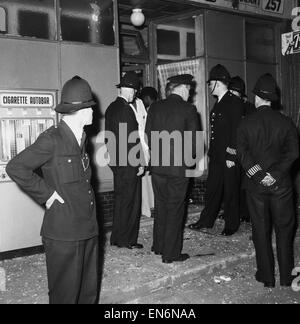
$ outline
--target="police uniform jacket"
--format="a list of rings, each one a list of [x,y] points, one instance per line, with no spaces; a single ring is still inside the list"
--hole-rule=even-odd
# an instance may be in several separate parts
[[[256,110],[255,105],[251,103],[248,101],[244,102],[243,101],[244,110],[244,114],[242,115],[246,116],[250,115],[256,112]]]
[[[247,174],[244,185],[247,190],[259,193],[267,193],[274,190],[279,187],[290,187],[292,184],[289,172],[292,165],[298,156],[298,139],[297,130],[292,121],[287,117],[267,106],[261,106],[256,113],[245,118],[238,129],[237,138],[237,146],[238,156],[241,163]],[[277,181],[271,188],[265,187],[260,183],[267,174],[268,173]]]
[[[185,171],[192,165],[192,160],[196,155],[197,151],[196,132],[201,130],[200,127],[200,123],[197,111],[195,107],[182,99],[179,95],[173,94],[166,99],[152,104],[148,112],[146,127],[146,133],[149,147],[151,152],[150,163],[152,172],[157,174],[181,177],[185,177]],[[169,141],[170,145],[170,152],[164,148],[161,140],[158,147],[155,140],[153,140],[154,132],[162,134],[164,131],[171,136],[174,131],[182,137],[182,143],[179,141]],[[184,137],[184,131],[190,131],[191,138],[185,144]],[[169,164],[165,166],[164,159],[169,160]]]
[[[134,111],[127,101],[123,97],[118,97],[107,109],[105,115],[105,127],[107,143],[106,144],[110,157],[110,166],[113,172],[118,168],[122,168],[133,174],[138,173],[137,169],[139,165],[131,165],[128,160],[128,156],[133,148],[140,144],[140,153],[142,150],[139,135],[139,128]],[[136,139],[133,143],[129,143],[131,133],[136,135]],[[109,132],[115,137],[115,141],[110,138]],[[123,129],[124,131],[120,133],[120,129]],[[137,155],[137,159],[141,158]]]
[[[64,205],[56,200],[48,211],[46,210],[41,231],[42,236],[53,240],[70,241],[78,241],[92,238],[98,235],[98,228],[96,219],[95,200],[93,190],[90,183],[91,177],[91,169],[89,165],[88,157],[85,152],[84,135],[82,149],[79,145],[72,131],[63,120],[57,127],[52,127],[39,136],[35,143],[26,149],[9,162],[6,169],[9,176],[30,196],[39,204],[45,204],[55,191],[64,199]],[[42,176],[40,176],[34,171],[41,168]]]
[[[232,94],[228,91],[223,97],[220,101],[215,104],[211,112],[210,119],[211,133],[210,142],[210,146],[208,154],[210,158],[213,163],[224,164],[226,160],[236,161],[236,134],[238,126],[242,118],[244,112],[244,108],[243,103],[239,98]]]

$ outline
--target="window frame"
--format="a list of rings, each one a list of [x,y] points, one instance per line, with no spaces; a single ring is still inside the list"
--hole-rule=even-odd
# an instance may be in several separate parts
[[[137,55],[122,54],[121,59],[122,63],[130,63],[134,62],[144,64],[148,64],[150,63],[149,54],[148,50],[141,35],[138,31],[127,29],[122,29],[120,32],[120,38],[124,35],[129,35],[127,36],[135,37],[137,44],[141,54]],[[121,47],[121,39],[119,42]]]
[[[53,10],[54,10],[53,15],[54,19],[53,24],[55,26],[55,30],[53,30],[53,35],[54,35],[53,39],[47,39],[39,38],[28,36],[23,36],[16,34],[18,33],[13,34],[9,34],[7,29],[8,29],[8,16],[6,8],[2,7],[0,2],[0,6],[4,9],[6,13],[6,33],[0,33],[0,38],[13,39],[17,39],[28,40],[38,42],[59,43],[76,44],[88,46],[104,47],[119,47],[119,37],[118,30],[119,26],[118,19],[118,9],[117,0],[112,0],[113,2],[114,22],[113,27],[115,38],[114,45],[108,45],[99,43],[85,42],[73,41],[61,40],[61,31],[60,14],[61,16],[60,0],[54,0],[53,5],[54,3]],[[49,22],[53,18],[49,15]],[[49,29],[49,35],[51,35],[51,31]]]

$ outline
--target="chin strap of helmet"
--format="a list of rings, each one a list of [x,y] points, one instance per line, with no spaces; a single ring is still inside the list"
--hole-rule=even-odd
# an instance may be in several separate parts
[[[215,82],[214,88],[212,89],[211,94],[213,94],[216,88],[218,80],[217,82],[217,80],[213,81]]]

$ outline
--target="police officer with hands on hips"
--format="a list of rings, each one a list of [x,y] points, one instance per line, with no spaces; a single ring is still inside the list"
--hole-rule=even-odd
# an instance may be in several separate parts
[[[247,198],[253,229],[253,240],[255,245],[257,266],[256,280],[263,283],[266,287],[271,288],[275,286],[274,259],[272,244],[272,228],[274,224],[276,237],[277,255],[279,265],[280,279],[281,286],[290,286],[292,282],[292,271],[294,267],[293,250],[293,241],[295,226],[295,216],[292,183],[290,173],[291,166],[298,156],[298,137],[296,128],[291,120],[279,112],[272,110],[271,103],[279,100],[276,81],[270,74],[265,74],[259,78],[254,88],[256,112],[243,120],[238,130],[237,151],[239,160],[247,174],[244,185],[247,191]]]
[[[31,197],[38,203],[47,205],[41,231],[46,257],[50,304],[93,304],[97,302],[98,292],[98,227],[96,218],[95,199],[93,190],[90,183],[91,177],[91,171],[88,154],[85,149],[86,136],[84,130],[84,126],[92,124],[93,116],[92,107],[96,104],[93,99],[92,92],[88,82],[77,76],[65,83],[62,90],[61,101],[55,110],[63,116],[61,122],[56,126],[52,127],[39,136],[35,143],[27,148],[8,163],[6,170],[9,176]],[[36,169],[41,169],[42,177],[35,173]]]
[[[189,258],[189,254],[182,254],[183,236],[183,229],[185,206],[185,202],[189,181],[186,172],[198,150],[196,139],[197,131],[200,131],[200,124],[196,108],[188,102],[193,76],[188,74],[184,74],[171,77],[168,79],[167,90],[167,99],[153,103],[149,111],[146,126],[146,132],[151,153],[150,166],[151,171],[155,202],[155,209],[153,239],[153,244],[152,251],[156,254],[162,256],[162,263],[184,262]],[[174,140],[167,141],[170,147],[163,147],[165,141],[161,140],[158,147],[152,147],[152,141],[155,134],[162,134],[171,135],[175,132],[180,136],[179,141]],[[189,132],[192,136],[187,148],[184,140],[185,132]],[[178,156],[178,152],[182,152],[181,157],[191,158],[191,162],[188,160],[177,161]]]
[[[115,198],[114,203],[113,226],[110,242],[112,246],[131,249],[142,249],[143,245],[137,242],[138,238],[141,212],[141,177],[144,173],[144,169],[142,165],[132,165],[128,158],[131,149],[140,144],[141,148],[140,152],[143,152],[140,136],[135,143],[130,143],[129,138],[130,134],[139,133],[139,124],[134,109],[136,109],[133,104],[140,85],[138,75],[134,72],[127,72],[122,78],[120,84],[116,85],[120,89],[119,94],[116,100],[110,104],[105,113],[105,131],[113,134],[116,141],[107,141],[107,146],[108,152],[111,158],[109,166],[113,172],[114,180],[114,190]],[[120,139],[125,139],[126,145],[121,145]],[[125,164],[121,161],[125,159]],[[123,157],[119,156],[123,153]]]
[[[208,154],[209,158],[209,167],[205,200],[205,207],[200,216],[200,218],[196,223],[188,225],[191,230],[203,230],[208,231],[213,227],[221,206],[222,200],[224,198],[224,211],[225,227],[221,234],[225,236],[232,236],[239,228],[240,221],[239,214],[240,169],[237,164],[236,147],[236,132],[243,115],[243,105],[242,101],[231,93],[228,88],[231,79],[228,70],[223,66],[219,64],[211,69],[208,82],[209,87],[213,96],[217,97],[217,101],[212,110],[210,118],[211,131],[210,146]]]

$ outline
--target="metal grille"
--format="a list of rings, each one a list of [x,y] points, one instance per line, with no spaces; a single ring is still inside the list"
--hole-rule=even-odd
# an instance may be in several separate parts
[[[35,142],[39,135],[45,131],[45,130],[54,125],[54,120],[50,118],[48,119],[4,119],[0,120],[0,161],[5,163],[9,161],[26,148]]]

